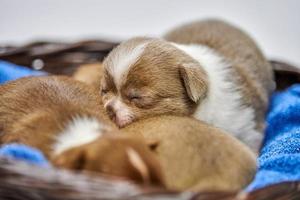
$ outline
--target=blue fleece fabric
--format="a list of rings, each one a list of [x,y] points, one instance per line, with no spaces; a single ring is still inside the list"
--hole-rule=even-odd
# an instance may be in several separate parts
[[[271,99],[271,103],[267,117],[267,127],[263,145],[258,161],[258,171],[253,182],[246,188],[246,191],[251,191],[269,185],[286,181],[300,181],[300,85],[295,85],[283,92],[274,94]],[[48,164],[42,153],[35,149],[19,144],[8,144],[0,147],[0,156],[6,156],[17,159],[25,160],[28,162],[41,165]],[[36,71],[31,71],[11,64],[4,62],[0,62],[0,84],[4,80],[6,81],[24,76],[33,75],[37,75]]]
[[[12,143],[11,144],[7,144],[2,146],[0,149],[0,156],[4,156],[10,159],[20,160],[21,161],[25,161],[31,164],[34,164],[42,166],[48,166],[48,162],[46,158],[44,157],[43,153],[36,149],[22,144]]]
[[[291,86],[287,91],[275,93],[272,97],[268,115],[267,116],[267,128],[265,134],[264,143],[258,159],[258,171],[253,182],[246,188],[247,191],[251,191],[269,185],[286,181],[300,181],[300,84]]]
[[[2,84],[8,81],[17,79],[22,77],[29,76],[44,75],[47,73],[40,71],[35,71],[25,67],[16,65],[5,61],[1,61],[0,59],[0,84]]]
[[[30,163],[39,165],[44,166],[48,164],[48,162],[45,158],[43,154],[38,150],[21,144],[8,144],[1,147],[0,148],[0,156],[4,156],[10,158],[10,159],[14,159],[26,161]],[[4,84],[8,81],[14,80],[22,77],[31,76],[46,75],[47,73],[40,71],[35,71],[25,67],[16,65],[15,64],[0,60],[0,84]]]

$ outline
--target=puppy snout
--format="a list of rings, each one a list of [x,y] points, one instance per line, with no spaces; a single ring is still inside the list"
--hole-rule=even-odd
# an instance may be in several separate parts
[[[106,106],[106,110],[109,112],[114,112],[114,108],[112,104],[110,103]]]
[[[133,116],[129,109],[121,102],[117,100],[113,100],[105,104],[105,108],[107,112],[107,113],[111,119],[111,120],[115,122],[117,126],[121,127],[120,128],[125,126],[133,121]]]
[[[116,116],[116,111],[114,106],[114,102],[112,102],[114,101],[110,102],[105,105],[105,110],[106,108],[107,113],[111,119],[114,119]]]

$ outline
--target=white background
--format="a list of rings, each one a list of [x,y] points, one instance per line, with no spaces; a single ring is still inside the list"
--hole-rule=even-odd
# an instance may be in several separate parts
[[[211,17],[216,17],[225,19],[241,27],[253,36],[266,54],[271,58],[276,58],[290,61],[291,63],[300,65],[300,0],[184,0],[171,0],[173,1],[159,0],[146,1],[140,0],[105,0],[77,0],[0,0],[0,44],[21,44],[38,39],[60,39],[73,41],[74,40],[90,38],[98,38],[125,39],[133,36],[140,35],[158,36],[176,25],[193,20]]]

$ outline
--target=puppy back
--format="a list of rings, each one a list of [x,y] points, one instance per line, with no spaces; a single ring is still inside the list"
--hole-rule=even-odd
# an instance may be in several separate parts
[[[267,108],[268,100],[269,96],[274,89],[273,72],[271,66],[253,39],[241,30],[223,21],[210,19],[212,20],[206,20],[189,23],[178,27],[170,31],[164,36],[166,40],[177,43],[186,44],[198,44],[207,46],[215,51],[225,58],[226,61],[229,61],[233,69],[232,76],[227,78],[235,82],[235,84],[239,86],[242,92],[243,96],[242,100],[245,105],[254,107],[256,114],[256,120],[260,125],[264,120],[264,115]],[[257,128],[261,130],[262,126]]]
[[[255,157],[251,150],[229,134],[225,133],[221,130],[208,125],[205,123],[188,117],[168,116],[161,116],[138,121],[122,129],[124,134],[144,138],[148,141],[157,141],[158,144],[155,151],[157,153],[166,176],[166,183],[170,188],[181,189],[193,188],[200,184],[203,189],[205,185],[199,183],[202,181],[210,181],[213,183],[222,183],[219,186],[223,185],[227,189],[239,189],[248,184],[252,179],[256,168]]]

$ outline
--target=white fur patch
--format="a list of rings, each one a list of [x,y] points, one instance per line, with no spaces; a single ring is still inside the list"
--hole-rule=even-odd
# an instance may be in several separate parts
[[[93,118],[85,117],[77,117],[70,121],[67,125],[63,132],[62,132],[57,136],[56,141],[53,146],[53,151],[56,155],[68,149],[85,144],[91,142],[102,135],[103,125],[97,120]]]
[[[120,87],[122,83],[121,81],[126,77],[127,73],[132,65],[136,62],[143,52],[145,47],[147,43],[143,43],[139,45],[138,45],[132,49],[128,50],[127,48],[121,49],[118,51],[113,60],[113,62],[110,71],[115,83],[117,88],[119,88]]]
[[[196,60],[197,60],[207,73],[209,82],[207,96],[199,105],[194,115],[195,118],[199,119],[223,129],[229,132],[252,148],[257,151],[263,136],[255,130],[254,111],[251,107],[242,106],[241,97],[242,97],[238,86],[226,78],[230,77],[232,76],[228,70],[230,65],[225,59],[207,46],[199,45],[184,45],[172,44],[189,55]]]

